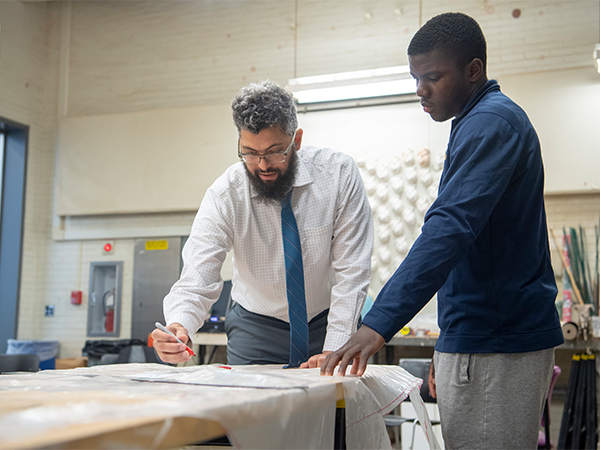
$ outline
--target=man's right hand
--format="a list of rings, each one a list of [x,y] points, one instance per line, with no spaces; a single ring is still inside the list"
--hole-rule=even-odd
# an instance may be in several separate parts
[[[186,345],[189,340],[189,336],[187,331],[180,323],[173,323],[166,327],[168,329],[174,333],[184,344],[180,344],[175,337],[155,328],[151,334],[153,341],[153,345],[162,361],[173,364],[187,361],[192,357],[186,350]]]
[[[338,375],[344,376],[348,365],[353,361],[349,374],[362,376],[366,369],[368,358],[375,353],[384,345],[385,341],[381,335],[364,324],[359,330],[352,335],[345,345],[336,351],[328,354],[321,366],[321,375],[333,375],[335,367],[339,364]]]

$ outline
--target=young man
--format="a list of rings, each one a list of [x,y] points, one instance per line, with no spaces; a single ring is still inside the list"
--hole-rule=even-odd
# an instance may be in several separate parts
[[[486,76],[486,43],[482,32],[475,20],[463,14],[449,13],[432,18],[415,34],[408,48],[409,64],[424,111],[436,121],[453,120],[438,197],[426,215],[422,232],[404,261],[381,291],[362,326],[342,348],[328,356],[321,368],[322,374],[332,375],[337,364],[342,375],[352,360],[351,374],[363,375],[368,357],[374,353],[402,327],[438,292],[438,319],[441,330],[434,356],[435,375],[430,374],[430,385],[437,394],[446,449],[537,448],[538,429],[554,361],[554,347],[564,342],[554,301],[557,292],[550,261],[543,191],[544,178],[540,146],[536,133],[524,111],[502,93],[497,83]]]
[[[370,262],[373,244],[373,226],[370,209],[358,168],[349,156],[325,148],[301,147],[303,130],[298,128],[296,108],[292,94],[271,82],[265,81],[242,88],[232,102],[233,118],[239,134],[238,153],[241,161],[230,167],[207,191],[194,222],[190,237],[182,251],[184,266],[181,277],[163,301],[167,327],[185,343],[202,325],[222,289],[221,268],[228,251],[233,250],[234,271],[232,289],[233,308],[227,313],[225,324],[228,340],[228,364],[288,364],[292,367],[317,367],[324,359],[324,355],[344,344],[354,331],[370,282]],[[163,361],[174,363],[190,359],[185,347],[163,331],[153,330],[154,345]]]

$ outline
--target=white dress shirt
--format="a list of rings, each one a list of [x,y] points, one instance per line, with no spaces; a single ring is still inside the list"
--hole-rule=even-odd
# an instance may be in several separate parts
[[[223,284],[220,271],[227,252],[233,249],[232,299],[249,311],[289,322],[281,222],[281,207],[279,203],[258,201],[241,161],[226,170],[207,191],[194,221],[190,236],[182,252],[184,265],[181,276],[164,300],[164,311],[167,324],[178,322],[193,336],[209,315],[211,306],[219,297]],[[356,329],[356,324],[367,293],[371,275],[371,258],[374,236],[371,211],[358,168],[350,156],[327,149],[303,146],[298,152],[298,170],[292,196],[292,207],[299,229],[303,261],[308,321],[330,307],[324,350],[336,350],[345,343]]]

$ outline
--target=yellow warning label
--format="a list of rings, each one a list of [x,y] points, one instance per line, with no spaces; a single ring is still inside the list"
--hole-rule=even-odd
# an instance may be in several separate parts
[[[167,250],[168,248],[168,241],[166,240],[153,240],[149,241],[146,241],[145,246],[145,250],[149,251],[156,250]]]

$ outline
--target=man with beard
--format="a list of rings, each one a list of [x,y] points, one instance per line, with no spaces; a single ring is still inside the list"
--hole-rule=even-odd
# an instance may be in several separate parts
[[[225,328],[228,338],[228,364],[286,364],[292,367],[318,367],[328,353],[344,344],[355,330],[370,280],[370,262],[373,244],[373,226],[370,209],[359,172],[353,160],[347,155],[323,148],[301,146],[303,130],[298,128],[295,103],[292,94],[268,80],[243,87],[232,102],[233,119],[239,133],[238,152],[241,161],[232,166],[208,189],[195,219],[190,236],[182,252],[184,264],[181,276],[164,300],[164,311],[168,328],[185,344],[208,317],[211,306],[219,297],[223,284],[220,273],[227,252],[233,250],[234,273],[231,293],[234,304],[226,315]],[[152,332],[155,348],[163,361],[173,363],[187,361],[190,356],[175,338],[159,330]]]

